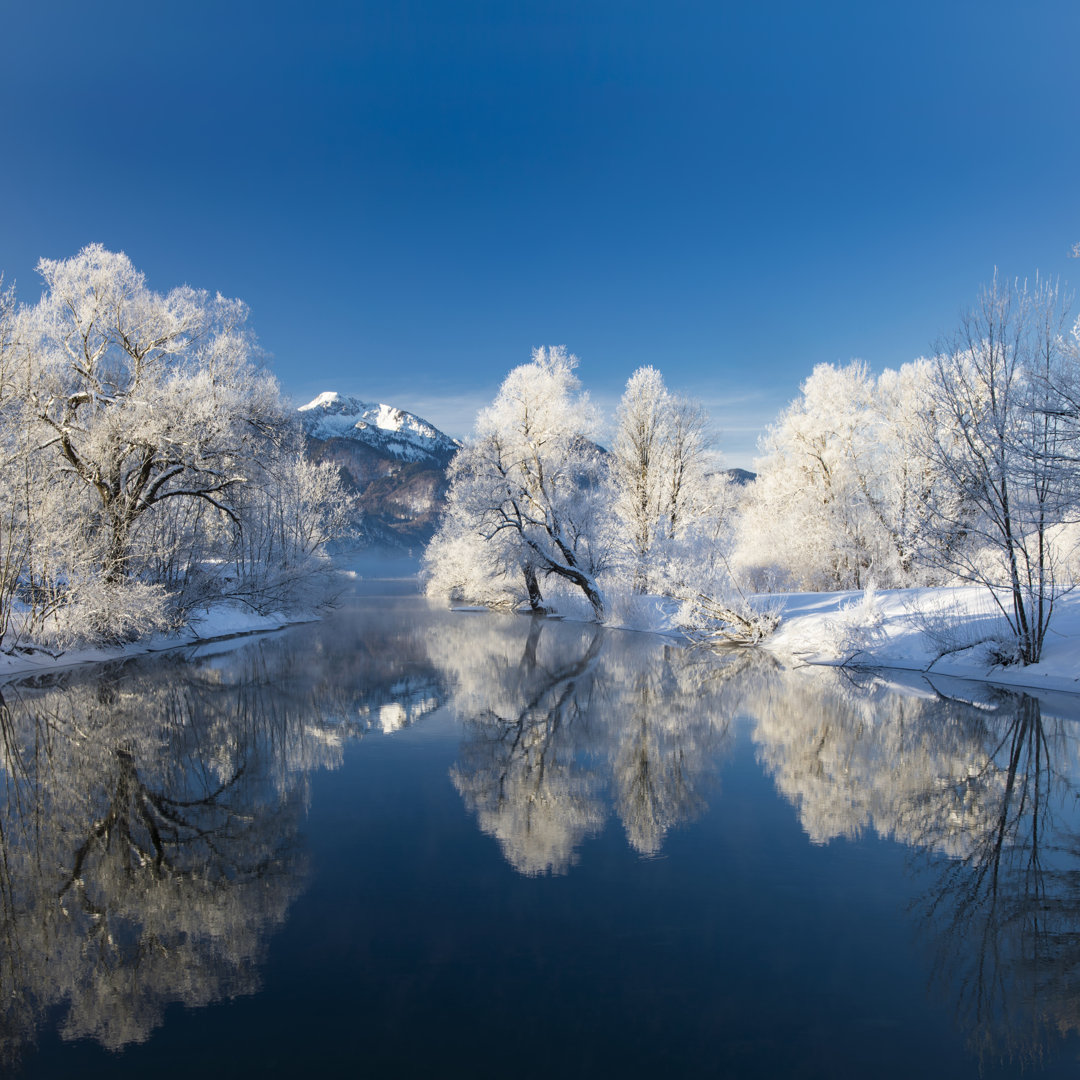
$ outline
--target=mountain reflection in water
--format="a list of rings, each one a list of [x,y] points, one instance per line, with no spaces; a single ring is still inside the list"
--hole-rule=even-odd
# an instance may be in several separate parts
[[[90,1039],[113,1050],[149,1040],[172,1002],[196,1008],[258,992],[270,942],[309,883],[305,830],[318,773],[348,767],[347,750],[366,737],[414,729],[419,754],[428,722],[456,733],[446,778],[498,857],[525,878],[573,875],[612,823],[637,857],[659,857],[674,833],[726,808],[721,783],[745,741],[813,846],[875,837],[905,846],[911,917],[933,994],[954,1014],[976,1059],[1036,1066],[1080,1026],[1080,855],[1077,724],[1033,697],[955,684],[943,695],[915,679],[903,685],[827,670],[786,670],[766,655],[746,651],[718,657],[656,638],[549,620],[432,612],[418,599],[347,612],[325,625],[4,686],[0,708],[0,994],[0,1067],[32,1062],[34,1041],[56,1021],[62,1040]]]

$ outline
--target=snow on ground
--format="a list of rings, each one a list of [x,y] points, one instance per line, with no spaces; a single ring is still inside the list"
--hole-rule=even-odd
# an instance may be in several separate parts
[[[245,607],[222,604],[194,615],[184,630],[172,635],[161,634],[119,646],[89,646],[61,650],[36,647],[12,653],[0,650],[0,681],[37,673],[58,671],[83,664],[109,661],[146,653],[163,651],[250,634],[274,631],[289,625],[317,620],[317,614],[281,614],[259,615]],[[390,595],[416,595],[419,591],[418,577],[419,557],[401,552],[374,549],[352,553],[337,560],[343,577],[349,583],[343,592],[368,599]]]
[[[782,658],[798,663],[921,672],[934,677],[935,686],[941,679],[961,679],[1035,689],[1050,693],[1080,694],[1080,592],[1059,598],[1039,665],[1000,664],[997,657],[1007,650],[1008,629],[986,588],[968,587],[817,593],[784,593],[755,597],[754,604],[777,610],[782,620],[777,631],[762,646]],[[13,655],[0,652],[0,679],[169,649],[251,633],[270,631],[313,619],[279,614],[261,616],[237,607],[222,606],[196,617],[179,635],[159,636],[122,646],[73,649],[57,654],[41,650]],[[352,582],[349,592],[363,598],[419,594],[417,557],[397,553],[363,552],[343,561],[343,572]],[[635,597],[617,607],[609,624],[616,628],[672,633],[672,606],[656,597]],[[562,612],[563,617],[587,619],[584,604],[580,610]],[[483,610],[460,604],[456,611]]]
[[[930,674],[1061,692],[1080,693],[1080,592],[1058,599],[1039,665],[1026,666],[995,662],[1009,631],[988,590],[975,586],[961,587],[831,593],[796,593],[757,598],[759,603],[778,606],[783,622],[765,646],[776,654],[807,663],[918,670]]]
[[[43,672],[52,672],[87,663],[108,661],[141,654],[178,648],[195,643],[275,630],[294,623],[307,621],[311,618],[273,614],[260,616],[247,609],[222,605],[194,617],[188,627],[176,634],[155,636],[124,645],[74,648],[65,651],[36,649],[30,652],[0,653],[0,679]]]

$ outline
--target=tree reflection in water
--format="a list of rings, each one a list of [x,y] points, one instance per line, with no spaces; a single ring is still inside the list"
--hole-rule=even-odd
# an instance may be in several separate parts
[[[306,869],[299,839],[314,770],[338,767],[348,741],[413,724],[445,702],[463,725],[450,779],[466,807],[516,871],[527,875],[566,874],[587,842],[615,818],[632,850],[645,858],[660,853],[673,831],[712,809],[724,813],[718,778],[734,747],[734,717],[744,718],[759,761],[815,845],[872,831],[906,846],[922,889],[915,911],[920,938],[935,955],[935,984],[985,1057],[1033,1061],[1056,1033],[1080,1030],[1080,851],[1077,727],[1031,697],[986,691],[980,699],[828,671],[785,671],[766,656],[742,651],[721,659],[651,638],[544,619],[444,616],[407,606],[362,617],[355,613],[325,632],[264,639],[221,653],[131,663],[94,673],[2,688],[0,740],[0,1066],[15,1064],[48,1012],[62,1012],[62,1035],[117,1047],[146,1039],[172,1001],[195,1006],[256,990],[269,936],[304,886]]]
[[[657,854],[669,830],[700,815],[730,740],[730,688],[745,664],[745,655],[726,664],[646,635],[621,635],[616,649],[607,630],[556,623],[538,617],[530,620],[487,620],[465,641],[432,636],[428,653],[451,687],[449,706],[464,723],[465,733],[452,780],[483,831],[496,838],[508,862],[524,875],[564,874],[575,861],[582,841],[599,832],[607,818],[606,792],[634,850],[643,855]]]
[[[1074,721],[1046,717],[1036,698],[989,689],[974,699],[940,694],[921,681],[900,684],[833,671],[792,672],[744,651],[717,662],[641,635],[605,649],[605,632],[532,620],[526,633],[518,623],[486,625],[464,643],[432,640],[429,653],[451,687],[450,703],[466,730],[452,780],[483,831],[496,838],[508,862],[523,874],[566,873],[585,839],[601,830],[607,816],[605,792],[635,851],[655,855],[670,830],[699,816],[731,742],[731,717],[748,715],[759,759],[781,793],[793,803],[812,843],[857,837],[869,829],[910,849],[911,870],[929,881],[918,909],[925,942],[935,952],[936,985],[947,995],[975,1049],[989,1059],[1032,1062],[1055,1033],[1080,1029],[1080,835],[1077,818],[1080,731]]]
[[[775,682],[748,704],[760,757],[782,792],[798,807],[804,830],[819,844],[871,828],[910,847],[912,871],[927,881],[917,909],[924,939],[934,953],[935,984],[950,1000],[975,1050],[986,1059],[1029,1063],[1041,1058],[1054,1035],[1080,1030],[1080,833],[1077,820],[1079,731],[1076,722],[1046,715],[1038,699],[1025,694],[967,688],[964,696],[901,692],[873,677],[853,681],[832,672]]]
[[[984,801],[983,814],[970,822],[968,853],[937,871],[922,904],[922,917],[938,948],[938,977],[946,985],[958,981],[957,1015],[980,1054],[1017,1060],[1039,1059],[1051,1035],[1080,1029],[1080,837],[1076,825],[1076,784],[1077,741],[1074,725],[1044,715],[1039,700],[1027,695],[1003,695],[997,715],[988,724],[984,755],[971,763],[981,776],[994,778],[988,786],[995,796]]]
[[[418,672],[416,627],[386,627],[376,637],[357,630],[331,639],[335,653],[296,649],[296,639],[263,638],[171,658],[146,660],[4,687],[0,707],[0,971],[0,1068],[16,1064],[49,1010],[62,1009],[62,1038],[89,1037],[112,1049],[146,1039],[172,1002],[195,1006],[256,991],[270,930],[281,922],[304,884],[306,868],[297,840],[314,770],[339,766],[345,743],[393,717],[395,728],[434,708],[441,692],[429,673]]]

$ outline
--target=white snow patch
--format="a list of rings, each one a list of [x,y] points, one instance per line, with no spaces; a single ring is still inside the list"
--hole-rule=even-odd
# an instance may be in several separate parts
[[[977,586],[884,590],[874,593],[872,608],[864,606],[862,592],[777,594],[783,620],[777,632],[765,644],[772,651],[807,663],[903,669],[1014,686],[1080,693],[1080,594],[1070,594],[1058,599],[1039,665],[1002,665],[993,660],[995,642],[1008,639],[1008,629],[988,590]],[[865,632],[860,637],[857,621],[862,616]]]
[[[297,623],[314,621],[317,617],[313,615],[290,616],[280,613],[258,615],[248,609],[227,605],[219,605],[192,618],[187,627],[175,634],[161,634],[124,645],[77,648],[57,652],[38,649],[27,652],[0,652],[0,680],[38,672],[53,672],[89,663],[103,662],[141,654],[163,651],[245,635],[272,631]]]
[[[330,391],[320,393],[316,398],[307,404],[299,407],[298,411],[303,412],[334,405],[340,401],[340,396],[337,392]]]
[[[781,617],[779,628],[759,646],[795,663],[893,670],[896,681],[904,670],[931,676],[935,685],[947,678],[1039,690],[1041,699],[1053,694],[1080,694],[1080,590],[1058,598],[1039,665],[1001,664],[995,659],[1009,639],[1009,630],[989,591],[981,585],[819,593],[783,593],[752,596],[752,603],[776,607]],[[671,604],[652,596],[630,610],[613,603],[608,625],[615,629],[640,630],[681,637],[673,622]],[[562,611],[564,617],[588,621],[585,611]]]

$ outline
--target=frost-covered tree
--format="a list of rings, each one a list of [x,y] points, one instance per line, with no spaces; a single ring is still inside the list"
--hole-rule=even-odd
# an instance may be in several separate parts
[[[709,454],[710,444],[709,419],[706,411],[698,400],[678,395],[669,398],[667,414],[667,440],[670,475],[668,480],[666,505],[668,537],[674,539],[699,516],[715,509],[715,501],[710,490]]]
[[[0,295],[0,607],[0,637],[6,647],[127,639],[177,626],[193,605],[234,597],[259,608],[292,606],[316,596],[305,586],[325,573],[324,542],[344,525],[346,498],[336,473],[309,465],[299,455],[300,433],[291,426],[272,376],[258,362],[244,304],[183,286],[164,295],[152,291],[127,257],[94,244],[70,259],[39,262],[46,288],[38,303],[17,308],[10,290]],[[19,607],[17,626],[9,617]]]
[[[84,487],[94,507],[102,568],[107,581],[116,582],[132,574],[132,536],[137,521],[154,507],[173,499],[201,500],[229,516],[229,490],[245,481],[247,468],[267,432],[284,423],[274,378],[255,363],[253,338],[245,329],[245,305],[184,286],[163,295],[152,291],[127,257],[93,244],[68,260],[40,260],[38,267],[47,287],[39,303],[20,312],[18,331],[19,375],[27,421],[35,425],[40,445],[51,450],[61,471]]]
[[[799,587],[829,589],[858,587],[873,559],[872,542],[866,534],[874,528],[861,498],[852,464],[852,446],[862,440],[861,428],[867,416],[872,384],[864,364],[853,364],[843,369],[822,363],[802,385],[800,397],[785,410],[761,441],[763,456],[755,462],[756,479],[746,507],[741,531],[740,562],[751,567],[773,567],[784,579]]]
[[[439,527],[422,555],[421,570],[428,595],[445,597],[453,602],[478,604],[494,609],[514,610],[527,602],[536,611],[543,605],[539,582],[533,566],[524,560],[520,545],[505,532],[484,540],[478,532],[475,521],[469,516],[452,481],[448,503]],[[453,482],[458,477],[453,462],[449,471]]]
[[[820,364],[802,386],[800,397],[785,410],[761,441],[763,456],[756,461],[757,479],[749,490],[740,527],[737,562],[764,584],[770,579],[808,589],[861,588],[871,576],[880,584],[907,585],[914,580],[918,559],[930,532],[926,502],[932,477],[926,463],[916,452],[915,424],[930,404],[929,368],[925,365],[905,365],[900,372],[886,372],[876,381],[860,361],[841,368]]]
[[[336,571],[327,552],[328,545],[350,533],[357,516],[355,498],[345,491],[338,468],[329,462],[313,463],[298,451],[287,448],[259,464],[259,482],[246,484],[236,492],[235,509],[241,527],[233,533],[229,578],[222,584],[222,596],[240,600],[259,612],[319,607],[332,600],[337,588]]]
[[[15,294],[12,288],[0,289],[0,465],[0,474],[5,478],[0,483],[0,644],[7,634],[19,582],[26,556],[27,532],[23,515],[24,503],[19,497],[19,486],[14,480],[25,471],[25,449],[19,437],[15,356]]]
[[[619,521],[622,544],[632,562],[634,590],[643,594],[647,589],[647,567],[661,536],[665,534],[667,485],[668,478],[665,466],[668,395],[661,373],[649,365],[636,370],[628,381],[616,414],[616,432],[613,440],[610,474],[614,495],[614,510]]]
[[[598,419],[574,372],[578,360],[561,347],[535,349],[532,361],[509,372],[492,405],[480,412],[473,439],[459,452],[453,464],[446,522],[428,554],[429,588],[437,588],[442,579],[440,557],[461,557],[460,541],[472,539],[478,565],[519,575],[534,609],[542,603],[542,582],[555,578],[582,592],[598,621],[604,618],[606,604],[597,578],[607,560],[609,527],[605,512],[604,459],[594,437]],[[459,543],[456,549],[449,542],[453,536]]]
[[[669,394],[659,371],[649,366],[637,369],[629,379],[616,414],[616,430],[612,445],[610,473],[614,510],[624,556],[629,561],[633,590],[641,594],[656,586],[665,556],[670,554],[670,543],[685,534],[696,518],[713,506],[707,487],[707,414],[697,402]]]
[[[1066,309],[1056,288],[1040,281],[1030,290],[1024,282],[1003,283],[995,276],[953,335],[940,344],[934,361],[937,408],[925,429],[924,452],[935,470],[932,507],[939,530],[947,534],[963,533],[966,542],[942,547],[948,567],[962,578],[987,585],[1016,636],[1019,657],[1025,664],[1038,662],[1057,598],[1074,585],[1066,567],[1072,552],[1061,540],[1060,524],[1077,518],[1078,495],[1072,449],[1077,419],[1068,402],[1068,387],[1077,363],[1075,338],[1068,333]]]
[[[898,585],[940,581],[941,575],[933,571],[933,563],[940,561],[933,552],[958,542],[958,535],[938,530],[930,504],[934,480],[933,466],[921,450],[922,429],[935,407],[934,367],[926,360],[919,360],[902,365],[898,370],[887,369],[878,376],[871,401],[873,440],[863,458],[872,466],[861,470],[861,487],[869,506],[889,536],[888,564],[880,580]]]

